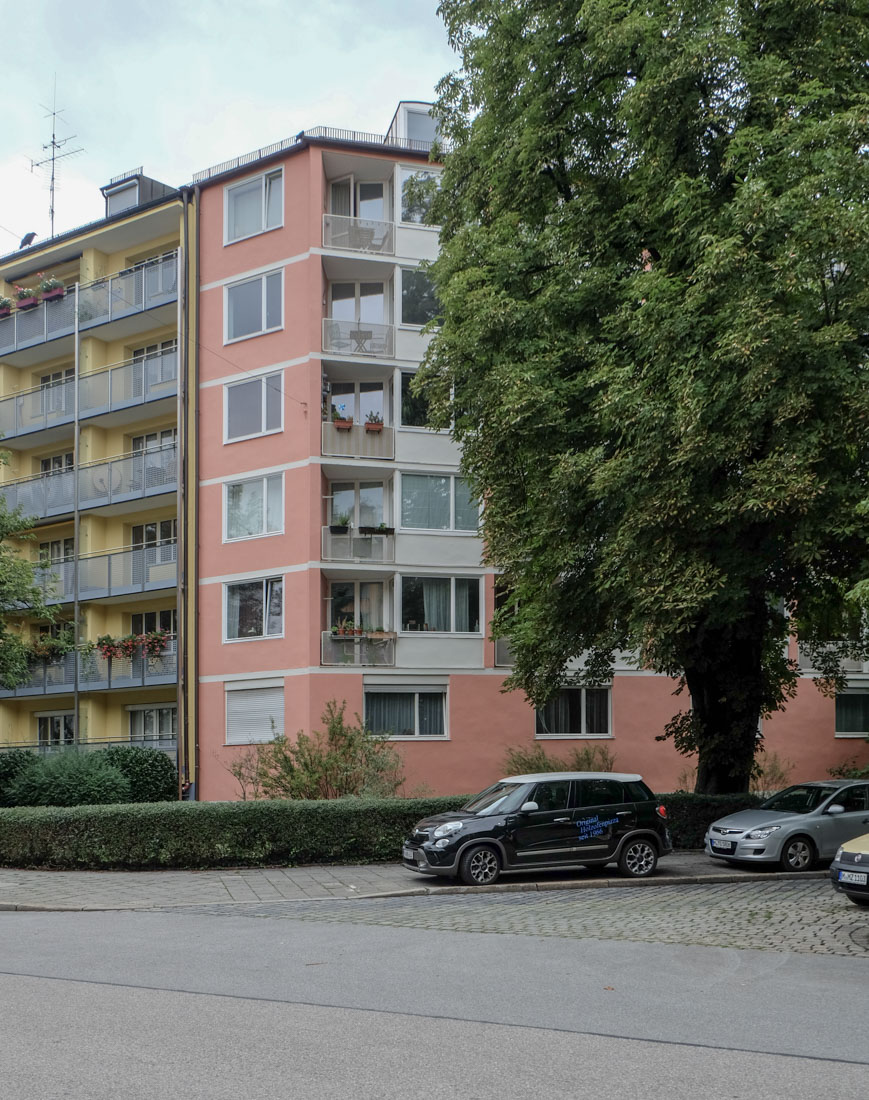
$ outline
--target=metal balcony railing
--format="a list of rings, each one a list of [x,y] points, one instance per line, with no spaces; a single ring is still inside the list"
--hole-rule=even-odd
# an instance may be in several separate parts
[[[173,539],[154,546],[124,548],[103,554],[90,555],[79,559],[79,594],[81,599],[94,599],[120,595],[141,593],[176,587],[177,581],[177,544]],[[76,561],[70,560],[42,565],[36,570],[36,583],[42,590],[49,603],[71,602],[74,598]]]
[[[343,249],[389,255],[394,255],[394,226],[392,222],[356,218],[332,214],[323,214],[323,247]]]
[[[390,533],[363,533],[358,529],[349,528],[347,533],[333,533],[328,525],[322,528],[322,560],[327,561],[353,561],[394,562],[394,535]]]
[[[173,443],[157,449],[139,452],[81,466],[77,472],[71,468],[17,480],[0,485],[0,490],[10,510],[20,507],[25,515],[43,519],[72,512],[74,508],[74,478],[78,475],[79,507],[85,509],[172,492],[177,490],[177,445]]]
[[[143,262],[128,270],[79,286],[79,327],[82,331],[177,300],[178,272],[178,255],[177,250]],[[71,290],[59,301],[42,302],[30,310],[15,309],[9,317],[0,319],[0,357],[73,333],[75,328],[75,293]]]
[[[344,355],[358,355],[394,358],[394,325],[340,320],[325,318],[323,322],[323,351],[337,353]]]
[[[177,351],[173,349],[145,359],[137,359],[103,370],[80,376],[79,381],[79,417],[83,419],[177,395]],[[0,436],[6,439],[73,422],[75,414],[75,381],[71,378],[0,398]]]
[[[131,658],[106,658],[97,651],[87,652],[81,650],[68,653],[59,658],[38,661],[32,664],[28,680],[13,689],[0,688],[0,698],[27,697],[49,694],[68,694],[73,692],[75,685],[75,663],[77,658],[79,667],[79,690],[86,691],[135,688],[171,684],[177,682],[177,637],[170,636],[165,650],[158,656],[135,656]]]
[[[104,739],[92,739],[86,738],[80,741],[66,740],[40,742],[37,740],[0,743],[0,752],[25,749],[43,755],[68,751],[95,751],[115,745],[134,746],[157,749],[173,756],[177,754],[177,736],[157,738],[127,739],[108,738]]]
[[[334,422],[324,421],[322,425],[322,454],[328,456],[385,459],[392,459],[394,455],[394,428],[383,426],[378,432],[369,431],[364,425],[353,424],[350,428],[338,428]]]
[[[321,665],[395,666],[395,635],[388,633],[377,635],[368,634],[340,636],[327,632],[323,632],[321,642]]]

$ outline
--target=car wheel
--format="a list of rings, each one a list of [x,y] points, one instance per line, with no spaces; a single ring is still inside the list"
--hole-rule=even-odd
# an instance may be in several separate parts
[[[501,865],[498,853],[493,847],[487,845],[471,848],[462,855],[459,866],[459,877],[464,884],[480,886],[493,884],[500,875]]]
[[[862,907],[869,907],[869,896],[865,895],[858,895],[850,893],[846,896],[855,904]]]
[[[653,873],[656,867],[658,859],[658,854],[656,849],[650,841],[645,839],[637,839],[625,845],[618,859],[618,868],[622,874],[631,877],[644,877]]]
[[[811,870],[816,860],[816,853],[813,843],[807,837],[797,836],[790,839],[785,843],[780,856],[779,863],[782,870],[793,872],[802,872]]]

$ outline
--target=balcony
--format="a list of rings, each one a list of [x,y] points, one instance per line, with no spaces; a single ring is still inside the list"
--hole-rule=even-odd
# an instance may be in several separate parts
[[[351,321],[323,318],[323,351],[342,355],[378,357],[390,359],[394,357],[395,339],[395,330],[393,325]]]
[[[325,666],[341,665],[370,666],[395,666],[395,635],[391,633],[352,635],[339,636],[328,632],[323,632],[321,640],[321,664]]]
[[[338,428],[334,422],[324,421],[322,425],[322,455],[327,456],[391,460],[394,456],[394,429],[384,425],[380,431],[371,431],[364,425],[353,425],[347,428]]]
[[[89,509],[174,492],[177,488],[177,445],[173,443],[157,449],[129,454],[112,459],[82,465],[77,472],[80,509]],[[20,507],[24,515],[44,519],[72,513],[74,509],[74,500],[76,471],[71,468],[1,484],[0,491],[5,498],[9,510]]]
[[[145,360],[136,360],[81,376],[79,380],[79,417],[83,419],[140,405],[177,395],[177,351],[171,350]],[[6,439],[73,423],[75,416],[74,379],[64,381],[20,392],[0,399],[0,436]]]
[[[0,743],[0,752],[25,749],[43,755],[67,751],[87,751],[98,750],[116,745],[140,747],[157,749],[166,753],[173,757],[177,755],[177,737],[158,738],[137,740],[110,738],[96,740],[86,739],[77,742],[73,741],[42,742],[34,741],[10,742]]]
[[[328,525],[322,528],[322,561],[372,562],[394,562],[394,536],[393,532],[384,533],[364,528],[357,529],[349,528],[346,533],[333,533]]]
[[[97,554],[79,558],[79,596],[83,601],[113,596],[144,593],[174,588],[177,583],[177,543],[173,540],[154,546],[127,548],[104,554]],[[44,592],[47,603],[61,603],[73,601],[75,592],[75,562],[70,560],[43,565],[36,572],[36,584]]]
[[[394,255],[394,223],[330,214],[323,214],[323,247],[374,253],[384,255]]]
[[[175,684],[177,680],[177,639],[173,636],[168,639],[167,648],[158,656],[123,658],[106,658],[98,652],[72,652],[53,660],[42,660],[32,664],[28,680],[13,689],[0,689],[0,698],[25,697],[56,694],[70,694],[74,691],[76,659],[78,660],[80,691],[127,689]]]
[[[78,286],[79,330],[83,331],[176,301],[178,280],[177,268],[178,252],[172,252],[143,262],[126,271]],[[28,310],[17,309],[7,318],[0,319],[0,358],[72,334],[75,329],[75,292],[68,292],[63,299],[53,302],[40,302],[35,308]]]

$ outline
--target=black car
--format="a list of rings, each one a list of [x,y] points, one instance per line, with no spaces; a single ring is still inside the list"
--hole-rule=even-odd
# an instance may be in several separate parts
[[[637,774],[579,772],[522,775],[504,778],[470,800],[461,810],[435,815],[419,822],[402,847],[403,866],[421,874],[456,876],[469,885],[487,885],[495,882],[502,873],[602,865],[616,861],[621,872],[629,877],[644,877],[654,872],[659,858],[673,850],[666,822],[666,809]]]

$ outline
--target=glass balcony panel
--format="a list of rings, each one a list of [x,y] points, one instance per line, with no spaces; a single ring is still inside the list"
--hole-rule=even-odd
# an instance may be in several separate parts
[[[386,534],[358,534],[351,529],[347,534],[333,534],[328,526],[322,528],[322,551],[323,561],[361,561],[394,562],[394,536]]]
[[[388,255],[394,255],[394,223],[368,218],[357,218],[325,213],[323,225],[323,246],[328,247]]]
[[[330,632],[323,632],[321,642],[321,665],[395,666],[395,640],[394,636],[372,637],[365,635],[354,635],[342,636],[334,635]]]
[[[345,319],[332,318],[323,319],[323,351],[346,355],[360,355],[390,358],[394,357],[394,326],[365,321],[361,322]]]

